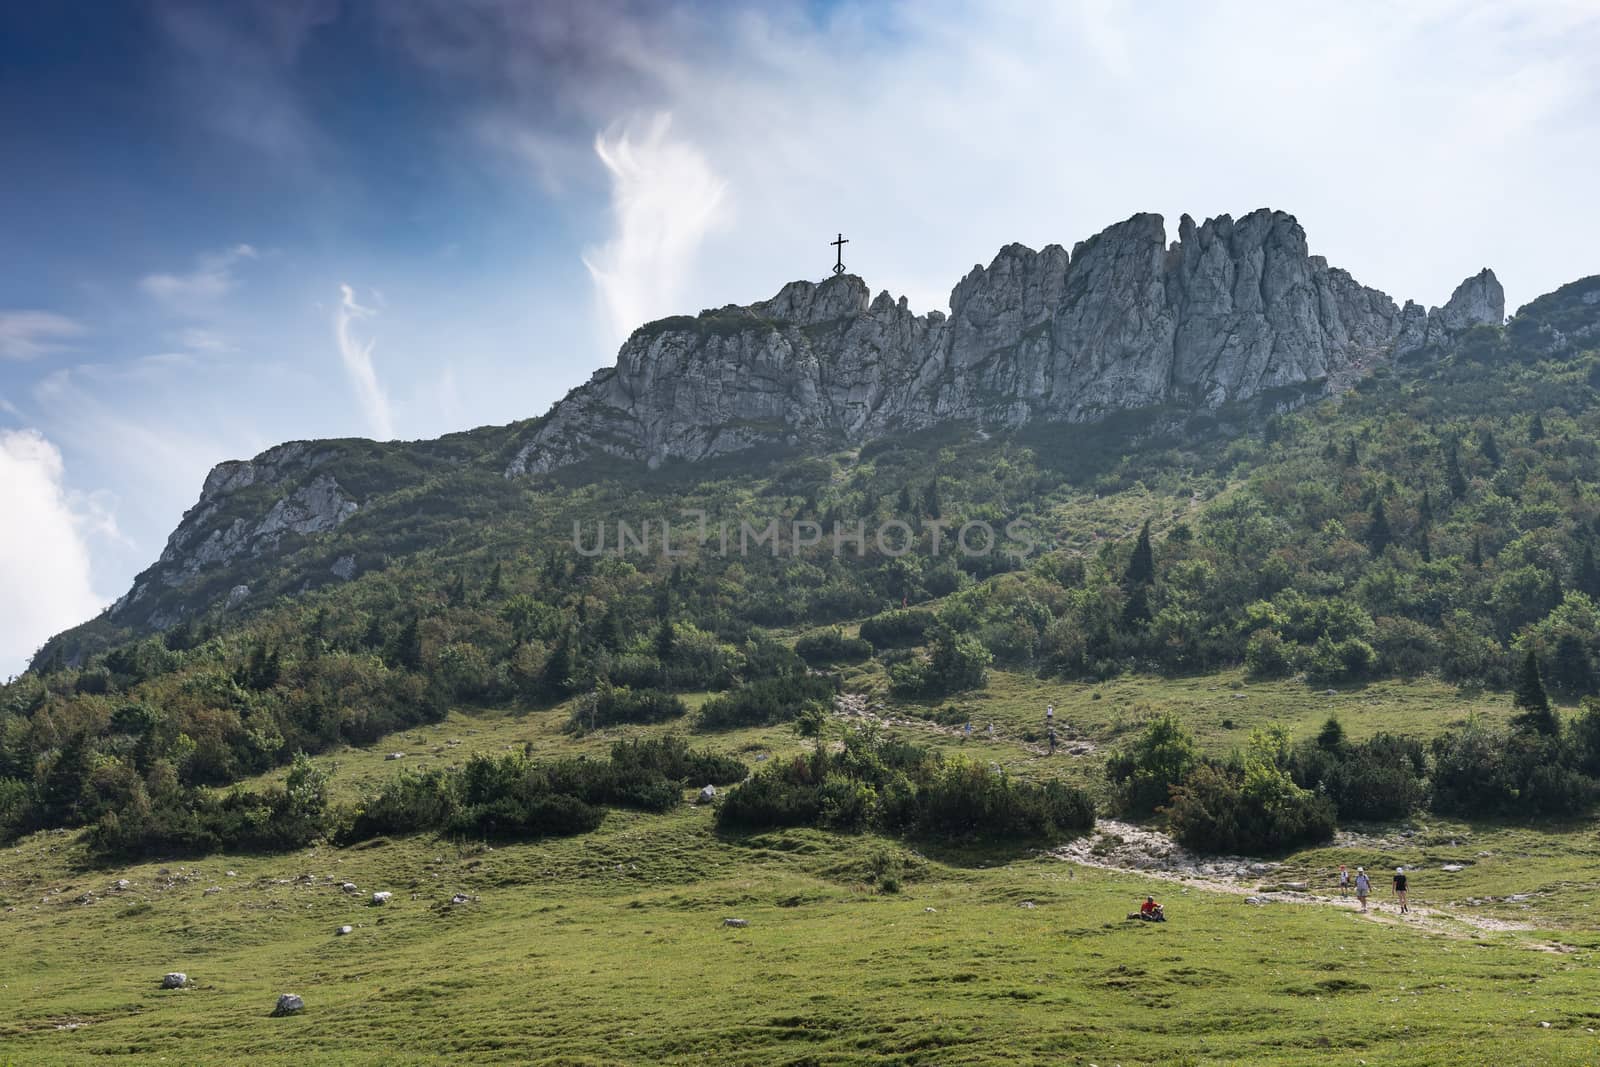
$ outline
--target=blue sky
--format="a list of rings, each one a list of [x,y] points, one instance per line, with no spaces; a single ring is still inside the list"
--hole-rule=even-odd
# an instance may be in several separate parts
[[[49,634],[94,613],[154,559],[211,465],[296,437],[419,437],[533,416],[605,364],[630,327],[651,317],[767,297],[788,279],[826,274],[834,231],[847,231],[850,268],[921,309],[943,306],[955,281],[1007,242],[1069,244],[1139,210],[1202,216],[1270,206],[1297,213],[1316,252],[1398,298],[1440,304],[1460,278],[1492,265],[1514,304],[1600,267],[1592,175],[1600,171],[1600,15],[1592,2],[1247,3],[654,3],[493,0],[250,0],[6,6],[0,14],[0,604],[0,677],[17,669]]]

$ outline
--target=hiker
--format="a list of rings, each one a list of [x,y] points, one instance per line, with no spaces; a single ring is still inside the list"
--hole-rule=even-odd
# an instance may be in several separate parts
[[[972,725],[969,719],[965,724],[963,730],[963,741],[970,740],[972,733]]]
[[[1393,889],[1399,901],[1401,913],[1408,913],[1407,897],[1408,879],[1402,867],[1396,867],[1393,882]]]
[[[1368,910],[1368,898],[1370,894],[1370,879],[1362,867],[1358,866],[1356,873],[1355,884],[1356,895],[1360,904],[1360,911],[1365,914]]]
[[[1054,708],[1052,703],[1047,706],[1045,720],[1047,728],[1052,727],[1054,720]]]
[[[993,722],[991,720],[987,726],[987,732],[989,740],[992,741],[995,739],[995,731]]]
[[[1056,751],[1057,741],[1057,734],[1052,726],[1048,731],[1047,735],[1050,755],[1054,755]]]
[[[1139,918],[1148,922],[1165,922],[1163,906],[1155,902],[1152,897],[1147,896],[1139,910]]]
[[[1348,896],[1350,888],[1350,874],[1346,865],[1341,864],[1339,868],[1338,877],[1338,886],[1341,896]]]

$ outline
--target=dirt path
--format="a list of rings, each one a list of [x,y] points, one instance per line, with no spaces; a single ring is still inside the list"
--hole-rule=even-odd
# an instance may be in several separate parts
[[[1046,744],[1026,741],[997,728],[991,735],[988,723],[980,725],[975,722],[969,739],[963,727],[940,724],[927,719],[887,715],[882,704],[870,704],[863,693],[841,693],[835,698],[834,713],[842,719],[872,722],[884,727],[901,727],[963,739],[1014,743],[1025,751],[1038,758],[1048,758],[1050,754]],[[1061,737],[1058,732],[1057,755],[1082,757],[1095,751],[1095,745],[1086,739]]]
[[[1053,857],[1080,865],[1149,877],[1209,892],[1240,896],[1249,904],[1261,906],[1281,904],[1338,908],[1363,921],[1418,927],[1450,937],[1475,938],[1485,932],[1518,933],[1535,928],[1528,924],[1453,911],[1432,905],[1414,903],[1404,915],[1393,902],[1375,903],[1367,913],[1360,912],[1353,896],[1341,897],[1331,886],[1326,893],[1301,882],[1278,882],[1272,877],[1282,865],[1240,857],[1202,857],[1186,850],[1162,833],[1113,820],[1099,819],[1094,833],[1047,852]],[[1526,947],[1549,952],[1570,952],[1572,947],[1556,942],[1524,940]]]

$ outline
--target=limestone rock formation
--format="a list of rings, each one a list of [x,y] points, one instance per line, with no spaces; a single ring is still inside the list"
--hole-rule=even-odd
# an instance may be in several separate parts
[[[1138,214],[1073,248],[1005,246],[987,268],[977,266],[952,290],[949,314],[916,315],[886,292],[872,297],[864,281],[852,275],[786,285],[772,300],[647,323],[623,344],[616,366],[598,372],[530,429],[508,466],[507,476],[549,470],[604,454],[656,464],[669,459],[695,460],[769,443],[852,443],[951,421],[1010,427],[1034,420],[1090,421],[1120,410],[1170,403],[1202,410],[1283,390],[1316,392],[1368,369],[1373,362],[1433,345],[1472,325],[1504,321],[1504,293],[1489,270],[1463,282],[1447,305],[1428,314],[1411,302],[1404,307],[1309,253],[1304,232],[1291,215],[1263,209],[1235,220],[1225,215],[1198,225],[1185,215],[1170,247],[1160,215]]]

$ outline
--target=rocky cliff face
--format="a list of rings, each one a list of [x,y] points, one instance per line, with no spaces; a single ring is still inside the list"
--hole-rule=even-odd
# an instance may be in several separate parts
[[[885,292],[873,299],[862,279],[851,275],[786,285],[772,300],[651,323],[637,330],[620,351],[618,362],[572,393],[529,431],[505,474],[548,471],[594,455],[609,455],[655,464],[671,458],[695,460],[773,442],[857,442],[954,420],[1009,427],[1033,420],[1089,421],[1117,410],[1172,403],[1204,408],[1256,397],[1282,387],[1328,387],[1379,360],[1443,343],[1462,328],[1504,321],[1504,292],[1488,269],[1463,283],[1443,308],[1402,307],[1308,252],[1304,231],[1291,215],[1262,209],[1237,220],[1225,215],[1198,225],[1185,215],[1170,247],[1160,215],[1138,214],[1073,248],[1006,246],[987,268],[977,267],[951,292],[951,314],[915,315]]]
[[[335,451],[309,442],[293,442],[275,447],[250,461],[231,461],[220,464],[209,473],[198,500],[171,535],[158,562],[139,576],[131,590],[108,609],[113,621],[141,621],[158,630],[174,624],[184,613],[162,603],[164,591],[188,587],[204,574],[219,572],[241,561],[256,558],[276,550],[288,535],[310,536],[335,530],[356,512],[359,506],[341,487],[335,474],[323,468],[334,465]],[[228,593],[228,606],[236,606],[250,595],[249,585],[234,585]]]

